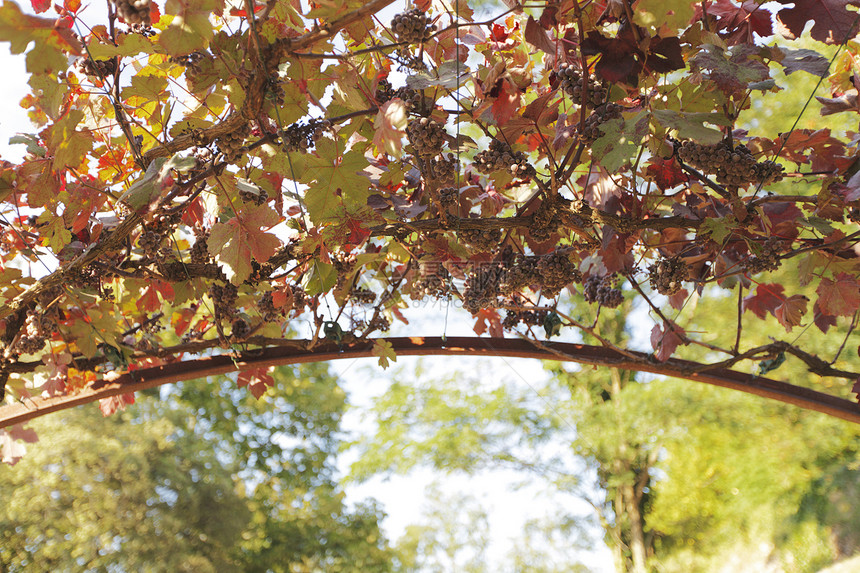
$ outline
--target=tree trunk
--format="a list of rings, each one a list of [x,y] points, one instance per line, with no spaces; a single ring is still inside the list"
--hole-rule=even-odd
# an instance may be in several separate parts
[[[640,500],[633,486],[624,485],[623,488],[626,494],[627,502],[627,510],[629,518],[631,531],[630,550],[633,563],[633,573],[647,573],[647,554],[644,536],[644,530],[641,512],[640,511]]]

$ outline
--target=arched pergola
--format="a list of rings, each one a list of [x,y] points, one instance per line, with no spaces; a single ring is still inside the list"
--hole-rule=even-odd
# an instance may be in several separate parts
[[[592,345],[512,339],[469,337],[403,337],[386,339],[398,356],[478,356],[553,360],[643,372],[689,380],[740,391],[815,411],[860,424],[860,405],[851,401],[807,388],[726,368],[720,368],[680,359],[670,359],[662,363],[656,361],[649,354],[632,351],[623,352]],[[309,341],[283,340],[281,345],[231,354],[206,357],[174,362],[122,374],[110,381],[102,380],[74,394],[46,398],[37,397],[0,408],[0,428],[17,424],[45,415],[105,398],[156,387],[161,385],[243,370],[373,356],[374,340],[366,340],[344,345],[323,343],[307,350]]]

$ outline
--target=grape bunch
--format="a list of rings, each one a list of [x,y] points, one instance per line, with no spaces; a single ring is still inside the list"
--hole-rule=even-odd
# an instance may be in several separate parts
[[[501,229],[462,229],[457,231],[458,237],[464,242],[470,245],[478,252],[487,252],[491,251],[500,244],[503,236]]]
[[[349,294],[350,300],[360,304],[373,304],[376,299],[376,293],[369,289],[360,287],[356,287],[351,290]]]
[[[241,317],[237,317],[232,321],[231,328],[231,337],[235,340],[243,340],[251,334],[251,328],[247,321]]]
[[[266,203],[269,199],[268,192],[260,187],[257,193],[250,189],[241,189],[238,193],[243,202],[249,203],[253,203],[258,206]]]
[[[784,250],[784,245],[783,241],[776,237],[769,237],[761,246],[761,251],[757,254],[752,255],[744,262],[743,266],[749,273],[753,274],[766,271],[774,271],[778,269],[780,265],[780,255]]]
[[[414,111],[421,113],[425,111],[425,98],[422,92],[413,89],[406,86],[394,89],[391,84],[387,79],[382,79],[378,81],[375,98],[380,106],[385,103],[393,99],[398,98],[402,100],[408,112]]]
[[[157,257],[159,248],[164,237],[165,236],[152,229],[148,229],[141,234],[138,240],[138,244],[146,258],[153,258]]]
[[[220,151],[224,156],[225,160],[230,163],[238,161],[242,156],[242,149],[245,138],[250,134],[250,128],[247,123],[243,123],[239,128],[218,138],[216,142]]]
[[[89,76],[93,76],[101,78],[105,78],[109,76],[113,76],[117,68],[117,61],[113,58],[105,60],[94,60],[88,57],[80,57],[75,62],[75,68],[81,73]]]
[[[556,251],[540,257],[537,266],[538,275],[542,286],[543,295],[551,298],[556,296],[563,288],[572,282],[580,280],[581,276],[576,266],[570,259],[567,254]]]
[[[118,15],[129,25],[142,25],[147,27],[151,26],[151,21],[150,10],[151,0],[112,0],[116,7]]]
[[[445,133],[441,125],[435,121],[428,118],[421,118],[410,121],[407,127],[407,137],[418,155],[429,156],[434,156],[440,154],[444,141]]]
[[[559,195],[545,198],[535,212],[531,223],[529,227],[529,232],[532,238],[540,243],[549,240],[562,224],[562,215],[568,208],[570,202]]]
[[[439,190],[439,202],[444,209],[448,209],[456,206],[459,202],[459,190],[455,187],[445,187],[440,189]]]
[[[391,22],[390,27],[399,42],[419,43],[429,40],[436,28],[431,22],[431,17],[417,8],[413,8],[405,12],[395,15]]]
[[[48,318],[33,311],[28,311],[23,332],[19,338],[15,346],[15,351],[21,354],[32,354],[38,352],[44,347],[46,340],[46,336],[51,332],[52,326],[52,322]]]
[[[278,135],[283,143],[283,150],[286,152],[306,152],[314,147],[316,142],[321,138],[325,130],[330,129],[332,125],[329,120],[312,120],[309,122],[299,122],[292,124],[285,129],[279,131]]]
[[[191,248],[190,257],[191,263],[198,264],[204,264],[209,261],[208,240],[209,236],[209,232],[201,228],[195,228],[195,242]]]
[[[620,289],[614,288],[613,283],[614,281],[612,276],[601,277],[596,275],[590,275],[584,282],[584,297],[587,302],[595,302],[608,308],[616,308],[623,303],[623,295]]]
[[[772,161],[757,162],[748,148],[742,144],[732,148],[726,140],[714,145],[705,145],[686,140],[678,149],[678,155],[683,161],[705,173],[716,175],[718,183],[738,187],[744,187],[752,183],[766,184],[778,181],[782,178],[783,167]]]
[[[500,292],[508,297],[518,293],[523,289],[540,283],[540,278],[538,268],[538,263],[539,257],[535,256],[522,255],[518,255],[509,265],[506,269],[500,283]]]
[[[480,265],[469,273],[465,282],[463,296],[463,308],[473,314],[483,308],[494,308],[498,306],[498,297],[500,293],[500,283],[505,271],[503,265],[491,263]]]
[[[649,281],[652,289],[663,295],[670,296],[681,290],[683,281],[688,280],[688,267],[684,262],[676,258],[671,259],[661,259],[649,267]]]
[[[223,286],[216,283],[211,285],[208,293],[214,304],[215,317],[232,317],[236,312],[236,301],[238,297],[238,290],[236,286],[228,282]]]
[[[527,326],[538,326],[543,325],[547,315],[547,310],[532,310],[516,311],[508,310],[505,317],[502,322],[502,326],[507,329],[512,329],[521,323]]]
[[[599,106],[586,118],[583,128],[582,133],[579,134],[579,138],[582,143],[589,145],[595,142],[603,133],[600,129],[601,125],[611,120],[621,118],[623,109],[620,105],[612,103]]]
[[[560,80],[560,88],[576,103],[582,103],[582,73],[578,68],[567,63],[561,63],[557,74]],[[605,85],[595,74],[590,74],[587,82],[588,96],[586,103],[592,107],[596,107],[605,102],[607,94],[607,90]]]
[[[421,271],[418,276],[413,282],[411,290],[411,298],[416,301],[424,296],[430,296],[434,298],[440,298],[447,297],[450,291],[450,275],[447,270],[440,265],[434,265],[435,269],[431,272],[427,272],[427,267],[421,264]]]
[[[514,152],[510,146],[506,143],[496,139],[492,139],[489,149],[476,154],[473,164],[476,170],[482,173],[489,174],[502,170],[508,170],[515,177],[528,177],[534,174],[535,170],[528,161],[528,157],[525,153],[520,151]]]
[[[453,154],[449,153],[432,158],[425,163],[427,172],[425,176],[430,180],[438,182],[452,182],[456,179],[456,175],[459,169],[459,165],[456,158]]]

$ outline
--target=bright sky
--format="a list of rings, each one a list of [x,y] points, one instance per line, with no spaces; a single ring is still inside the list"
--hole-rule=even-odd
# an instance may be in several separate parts
[[[491,544],[488,553],[491,562],[498,565],[490,569],[501,571],[501,560],[520,536],[525,520],[551,514],[561,508],[576,514],[589,514],[590,507],[568,495],[550,497],[540,485],[533,482],[515,490],[513,486],[522,482],[525,475],[507,470],[484,472],[471,478],[426,471],[418,471],[386,480],[374,479],[365,484],[348,486],[347,491],[350,502],[373,496],[382,503],[388,516],[383,525],[390,539],[397,540],[407,525],[418,522],[423,510],[434,501],[425,496],[430,484],[438,482],[446,494],[465,493],[478,499],[489,514]],[[419,358],[402,357],[388,373],[383,373],[372,359],[332,362],[332,370],[340,379],[356,407],[345,419],[345,430],[358,432],[367,427],[360,414],[387,388],[392,376],[408,376],[419,367]],[[0,158],[18,163],[24,156],[24,145],[8,145],[9,138],[18,132],[33,133],[39,130],[29,123],[26,113],[18,104],[28,90],[23,55],[12,56],[6,43],[0,45],[0,66],[6,79],[0,85]],[[540,363],[534,360],[459,358],[423,359],[423,367],[441,375],[480,375],[490,380],[509,380],[522,387],[540,383],[546,376]],[[425,309],[409,309],[410,327],[394,324],[392,335],[420,332],[429,336],[450,335],[474,335],[472,328],[474,321],[462,310],[453,309],[447,317],[437,304]],[[610,553],[599,541],[593,550],[576,556],[595,573],[613,571]],[[347,454],[342,461],[344,471],[351,459]],[[599,540],[603,533],[594,529],[595,540]],[[22,9],[32,12],[28,4],[23,4]],[[392,9],[392,14],[400,8],[399,4]]]

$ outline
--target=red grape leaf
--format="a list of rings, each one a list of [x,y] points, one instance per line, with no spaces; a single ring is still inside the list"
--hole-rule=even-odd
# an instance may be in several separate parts
[[[671,307],[677,310],[681,310],[686,302],[689,295],[687,289],[681,289],[681,290],[673,294],[668,297],[669,303]]]
[[[105,417],[112,415],[118,410],[125,410],[127,405],[130,405],[135,403],[134,393],[128,393],[101,399],[99,401],[99,409]]]
[[[800,325],[801,320],[806,311],[809,298],[803,295],[794,295],[787,298],[774,309],[773,313],[782,326],[784,326],[787,332],[790,332],[794,326]]]
[[[709,16],[717,18],[715,29],[726,41],[728,45],[734,45],[742,43],[752,43],[754,32],[763,37],[771,36],[773,34],[771,20],[772,14],[753,0],[747,0],[738,7],[729,0],[718,0],[707,3],[707,11]],[[697,3],[694,19],[699,20],[703,17],[701,3]]]
[[[31,5],[36,13],[42,13],[46,11],[50,8],[51,4],[51,0],[31,0]]]
[[[491,107],[491,112],[498,126],[504,126],[513,116],[519,108],[521,96],[518,89],[510,84],[507,79],[502,79],[492,93],[498,92]]]
[[[794,39],[800,36],[809,21],[815,21],[809,33],[813,39],[830,44],[839,44],[855,34],[857,21],[855,12],[847,11],[847,6],[860,6],[860,0],[776,0],[782,4],[794,4],[793,8],[784,8],[777,12],[776,17],[780,32],[785,38]]]
[[[658,157],[651,160],[645,172],[653,178],[658,187],[662,190],[666,190],[688,181],[688,177],[679,167],[674,157],[667,159],[663,159]]]
[[[651,333],[651,343],[655,353],[655,357],[661,362],[667,361],[672,355],[680,344],[687,344],[682,337],[685,336],[685,331],[677,324],[664,321],[663,328],[659,324],[654,326]]]
[[[858,396],[858,402],[860,402],[860,378],[859,378],[853,383],[851,391]],[[860,349],[858,349],[858,354],[860,354]]]
[[[756,294],[746,296],[743,300],[743,304],[744,310],[750,310],[761,319],[765,318],[769,311],[772,315],[776,308],[784,303],[785,299],[783,286],[779,284],[759,284],[756,289]]]
[[[503,337],[503,330],[500,317],[497,310],[493,309],[480,309],[476,315],[477,320],[473,329],[476,334],[480,336],[489,330],[490,337]]]
[[[15,465],[23,456],[26,452],[26,447],[20,441],[31,443],[38,442],[38,437],[36,433],[33,429],[23,427],[23,423],[11,426],[8,430],[0,430],[0,462]]]
[[[269,368],[259,368],[255,369],[245,370],[239,373],[237,381],[239,389],[247,386],[254,397],[258,399],[264,395],[269,387],[274,387],[274,379],[268,372]]]
[[[758,54],[758,48],[750,45],[742,45],[734,46],[727,51],[713,45],[705,44],[697,54],[690,61],[692,73],[704,71],[707,78],[714,82],[719,89],[728,95],[746,90],[751,83],[763,81],[769,78],[769,69],[763,62],[749,57]]]
[[[816,291],[819,297],[820,308],[824,314],[835,316],[852,316],[860,306],[860,279],[844,272],[837,275],[836,280],[823,278]]]
[[[822,312],[820,307],[819,300],[816,300],[813,307],[813,320],[816,326],[825,334],[831,326],[835,326],[837,324],[836,317]]]
[[[858,101],[858,92],[851,91],[833,98],[827,98],[820,96],[815,96],[818,101],[822,104],[820,115],[824,116],[847,111],[854,112],[860,112],[860,101]]]
[[[394,157],[400,157],[402,153],[402,145],[407,123],[406,108],[402,100],[395,98],[384,103],[380,108],[374,123],[374,134],[373,143],[379,152],[384,152]]]

